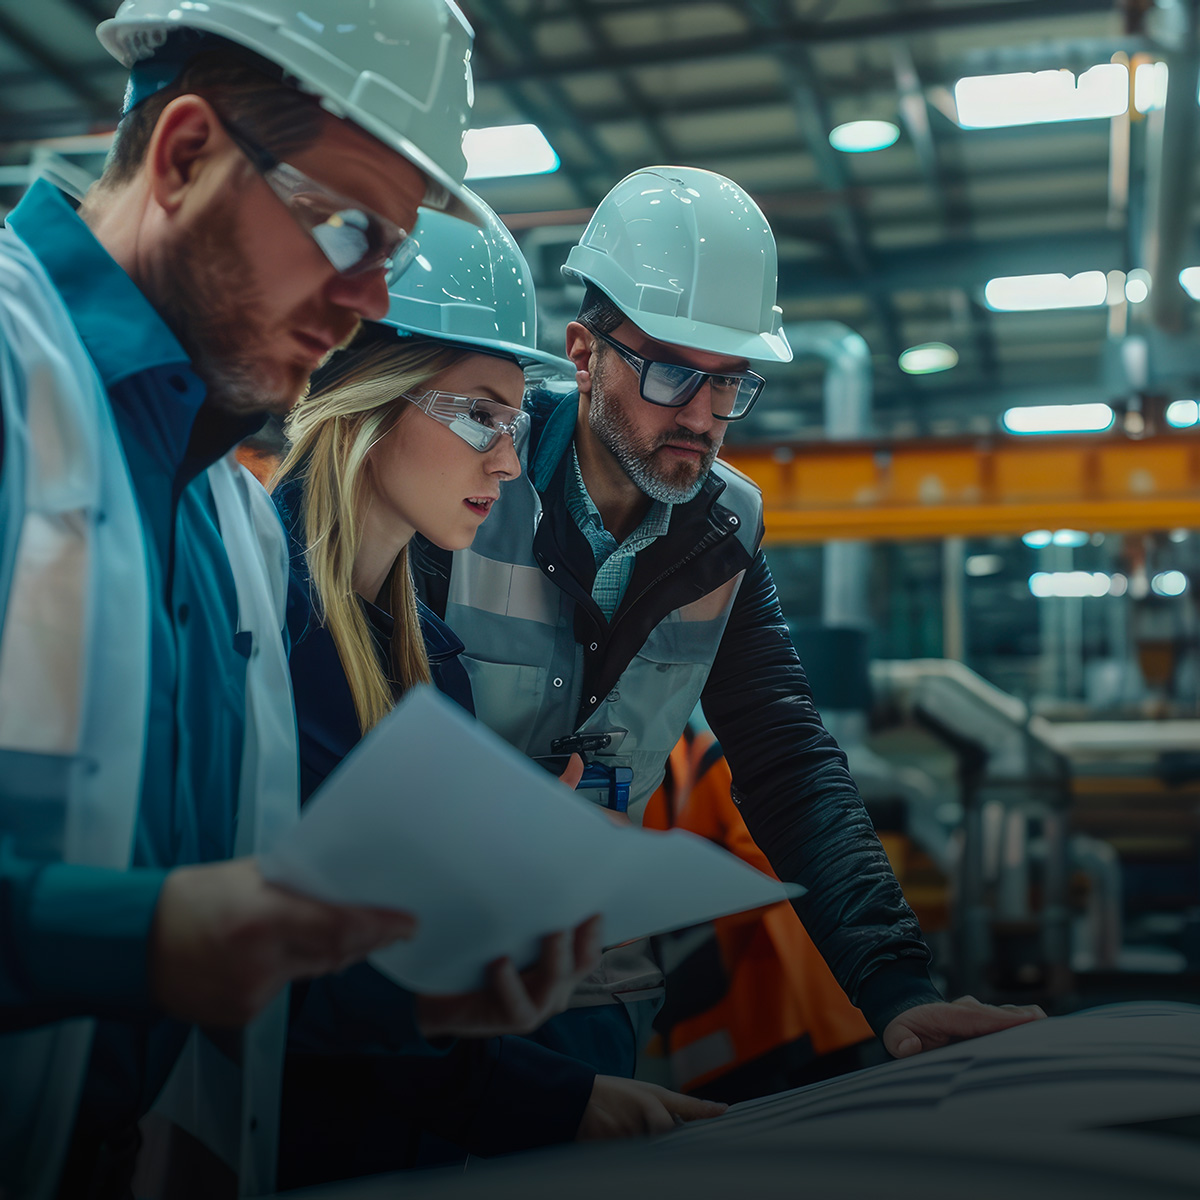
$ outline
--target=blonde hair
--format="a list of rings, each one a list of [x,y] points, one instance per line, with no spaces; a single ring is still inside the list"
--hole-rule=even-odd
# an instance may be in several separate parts
[[[353,590],[352,575],[361,540],[364,518],[369,502],[369,453],[412,406],[401,397],[458,361],[467,352],[426,339],[400,339],[389,335],[361,341],[335,356],[310,394],[295,406],[284,425],[291,444],[271,486],[293,475],[300,481],[305,550],[315,611],[331,634],[351,691],[361,732],[371,729],[393,706],[392,685],[381,667],[367,620]],[[402,690],[432,680],[405,546],[397,558],[390,576],[390,606],[394,624],[389,657],[395,681]]]

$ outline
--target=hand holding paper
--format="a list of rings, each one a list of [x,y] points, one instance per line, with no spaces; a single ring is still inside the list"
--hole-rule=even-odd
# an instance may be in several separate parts
[[[266,878],[325,900],[410,910],[418,919],[417,937],[374,954],[375,967],[409,989],[424,993],[467,993],[482,986],[487,964],[507,956],[519,967],[535,962],[543,935],[577,926],[594,913],[603,916],[605,943],[615,944],[787,899],[801,890],[768,878],[710,843],[677,830],[666,834],[614,827],[598,808],[575,796],[431,688],[416,689],[363,740],[308,804],[300,822],[261,864]]]
[[[509,957],[490,963],[486,970],[487,984],[482,990],[450,995],[418,995],[416,1013],[418,1027],[427,1039],[438,1036],[479,1037],[530,1033],[569,1006],[569,999],[581,982],[596,968],[601,952],[602,919],[596,916],[573,931],[548,935],[543,940],[539,962],[519,973]]]

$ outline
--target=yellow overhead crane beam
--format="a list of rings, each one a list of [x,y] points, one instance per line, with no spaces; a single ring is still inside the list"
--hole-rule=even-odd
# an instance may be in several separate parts
[[[764,491],[766,542],[778,544],[844,539],[888,540],[1025,533],[1030,530],[1066,528],[1110,532],[1200,528],[1200,431],[1182,430],[1135,440],[1121,434],[879,442],[813,442],[761,447],[726,446],[721,458],[751,478]]]

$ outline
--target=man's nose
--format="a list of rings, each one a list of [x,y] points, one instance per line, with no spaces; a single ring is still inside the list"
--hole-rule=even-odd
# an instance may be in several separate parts
[[[385,270],[380,268],[351,275],[335,274],[327,290],[327,295],[331,302],[356,313],[361,319],[378,321],[387,315],[390,304]]]
[[[720,420],[713,415],[711,379],[706,378],[697,392],[687,404],[676,410],[676,423],[694,433],[699,434],[707,433]]]

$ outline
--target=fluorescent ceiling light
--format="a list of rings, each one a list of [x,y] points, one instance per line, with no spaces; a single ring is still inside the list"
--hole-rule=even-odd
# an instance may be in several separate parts
[[[1072,571],[1068,572],[1037,572],[1029,577],[1029,590],[1034,596],[1040,598],[1063,597],[1100,597],[1110,593],[1112,581],[1108,574],[1101,572]]]
[[[463,134],[463,151],[467,161],[465,179],[496,178],[552,173],[560,166],[560,158],[536,125],[522,124],[471,129]]]
[[[1149,294],[1149,284],[1147,280],[1131,272],[1125,284],[1125,295],[1128,302],[1136,304],[1145,301]]]
[[[935,373],[953,368],[958,362],[958,354],[954,348],[942,342],[932,342],[908,348],[899,357],[898,362],[901,369],[906,373],[915,375]]]
[[[1002,417],[1003,424],[1008,432],[1016,434],[1030,434],[1084,432],[1098,432],[1108,429],[1114,422],[1114,412],[1109,405],[1101,403],[1015,407],[1007,410]]]
[[[1151,588],[1157,594],[1163,596],[1180,596],[1187,590],[1188,583],[1187,578],[1182,572],[1175,570],[1169,570],[1155,575],[1151,581]]]
[[[1034,311],[1067,308],[1104,306],[1108,297],[1108,279],[1103,271],[1086,271],[1071,277],[1061,273],[993,278],[985,287],[985,299],[989,307],[996,311]]]
[[[1056,530],[1053,536],[1053,545],[1061,547],[1077,548],[1087,544],[1089,540],[1089,535],[1083,531],[1068,529]]]
[[[1193,299],[1200,299],[1200,265],[1182,269],[1179,276],[1179,282]]]
[[[829,142],[833,148],[846,153],[862,153],[876,151],[890,147],[898,140],[900,133],[898,126],[891,122],[880,120],[860,120],[839,125],[829,133]]]
[[[972,577],[987,577],[999,573],[1003,567],[1003,560],[1001,556],[996,554],[969,555],[965,561],[965,573]]]
[[[1110,118],[1127,112],[1129,100],[1128,69],[1123,64],[1095,65],[1077,78],[1068,70],[1017,73],[963,78],[955,85],[955,100],[960,125],[964,128],[990,128],[1087,119]]]
[[[1177,428],[1184,428],[1194,426],[1200,421],[1200,404],[1195,400],[1179,400],[1171,402],[1167,407],[1165,414],[1168,424]]]
[[[1038,549],[1045,548],[1052,545],[1062,547],[1077,548],[1087,544],[1090,539],[1090,535],[1083,531],[1068,529],[1053,531],[1043,529],[1027,532],[1022,539],[1025,545],[1031,548]]]
[[[1168,67],[1165,62],[1141,63],[1134,73],[1134,107],[1138,112],[1145,113],[1165,107],[1169,77]]]

